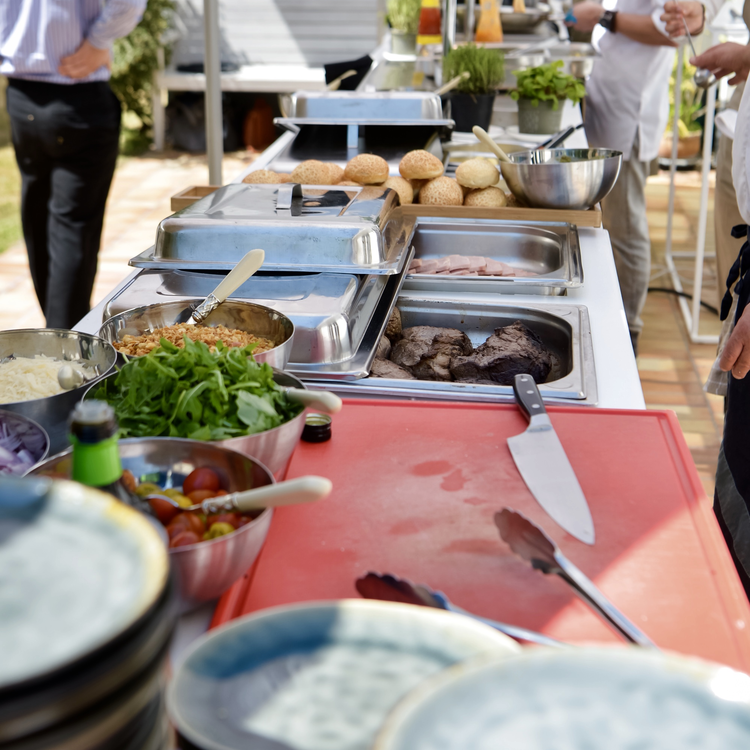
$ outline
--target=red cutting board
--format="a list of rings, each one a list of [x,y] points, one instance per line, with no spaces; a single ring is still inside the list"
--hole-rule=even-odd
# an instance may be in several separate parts
[[[322,444],[301,444],[294,456],[288,477],[314,473],[331,478],[335,487],[331,496],[318,504],[277,509],[262,553],[253,569],[222,598],[213,624],[270,606],[300,601],[358,597],[353,581],[367,571],[389,572],[440,589],[455,603],[471,612],[534,629],[567,641],[616,641],[620,640],[555,576],[545,576],[514,556],[498,535],[492,515],[504,505],[521,511],[547,531],[565,553],[611,600],[661,647],[696,655],[750,671],[750,608],[673,413],[565,407],[549,408],[550,416],[588,500],[596,527],[596,544],[589,547],[567,534],[536,503],[516,470],[505,439],[523,431],[527,423],[514,405],[347,400],[341,413],[334,418],[332,440]]]

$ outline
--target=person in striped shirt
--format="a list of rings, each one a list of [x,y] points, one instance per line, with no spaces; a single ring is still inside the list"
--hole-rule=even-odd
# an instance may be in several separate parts
[[[0,0],[0,74],[8,77],[7,102],[14,148],[22,180],[22,224],[35,290],[48,327],[70,328],[89,311],[106,202],[117,158],[121,108],[109,85],[113,40],[131,33],[145,11],[145,0]]]

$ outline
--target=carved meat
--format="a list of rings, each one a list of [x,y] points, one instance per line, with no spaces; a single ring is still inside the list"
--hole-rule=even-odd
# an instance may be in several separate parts
[[[402,339],[395,343],[391,355],[391,360],[409,371],[418,379],[431,380],[452,380],[450,368],[452,358],[472,353],[472,345],[466,334],[456,329],[425,326],[417,326],[402,330]]]
[[[407,379],[416,379],[408,370],[386,359],[378,358],[374,359],[371,367],[370,376],[384,378]]]
[[[400,310],[396,307],[394,307],[386,327],[384,335],[393,343],[401,337],[402,327]]]
[[[377,346],[375,357],[377,358],[384,359],[388,359],[390,355],[392,347],[391,343],[388,338],[384,335],[382,336]]]
[[[537,383],[545,382],[550,373],[552,366],[551,354],[536,334],[518,320],[511,325],[500,328],[471,354],[467,356],[454,356],[450,365],[450,371],[454,379],[461,382],[490,382],[502,385],[512,385],[515,374],[530,374]]]

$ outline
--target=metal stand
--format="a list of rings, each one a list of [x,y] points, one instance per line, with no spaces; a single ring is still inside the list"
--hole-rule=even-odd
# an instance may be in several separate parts
[[[223,135],[222,96],[220,72],[220,44],[218,0],[204,0],[204,37],[205,41],[204,64],[206,78],[205,103],[206,141],[210,185],[222,185]]]
[[[675,257],[695,257],[694,269],[692,309],[685,297],[679,297],[679,303],[691,341],[695,343],[718,343],[718,335],[703,335],[699,334],[700,316],[700,306],[702,289],[709,192],[709,179],[711,164],[716,96],[716,86],[711,86],[707,91],[707,100],[705,120],[702,165],[702,179],[697,246],[695,252],[673,253],[672,248],[672,237],[675,191],[675,180],[678,144],[679,94],[681,90],[684,53],[684,47],[679,47],[677,57],[677,70],[675,84],[675,103],[672,133],[673,139],[670,172],[670,185],[665,253],[665,260],[674,289],[679,292],[685,292],[674,261]]]

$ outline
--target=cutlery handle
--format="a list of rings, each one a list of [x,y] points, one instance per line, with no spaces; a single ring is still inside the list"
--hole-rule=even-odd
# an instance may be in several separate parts
[[[220,283],[213,292],[214,297],[218,298],[219,303],[223,302],[238,288],[260,268],[264,261],[265,255],[263,249],[255,249],[248,252],[236,265],[230,272]]]
[[[479,126],[474,126],[472,130],[473,134],[486,146],[502,161],[509,163],[512,161],[508,156],[490,136],[487,132]]]
[[[340,397],[329,391],[312,391],[303,389],[291,388],[286,388],[286,394],[289,400],[299,404],[317,409],[328,414],[336,414],[342,409],[342,401]]]
[[[514,377],[513,389],[516,400],[519,407],[529,420],[531,427],[550,428],[550,423],[549,418],[546,412],[543,400],[534,379],[530,375],[524,374],[519,374]]]
[[[235,511],[244,512],[271,507],[276,507],[306,503],[325,498],[330,494],[333,485],[329,479],[315,476],[302,477],[220,497],[207,500],[202,503],[203,511],[208,514],[224,511]]]

